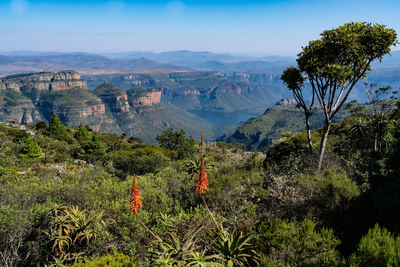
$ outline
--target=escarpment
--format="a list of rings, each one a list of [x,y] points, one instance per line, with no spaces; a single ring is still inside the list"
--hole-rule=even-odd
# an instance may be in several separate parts
[[[109,107],[112,112],[117,113],[123,113],[128,112],[130,111],[128,102],[128,98],[126,92],[122,89],[116,87],[106,82],[104,82],[104,83],[100,85],[93,91],[96,95],[100,97],[103,102]]]
[[[54,92],[63,90],[67,90],[71,89],[75,87],[79,87],[83,89],[87,89],[87,84],[85,80],[81,78],[79,73],[70,69],[65,71],[61,71],[56,73],[52,72],[46,72],[26,74],[14,75],[7,76],[1,79],[0,80],[0,90],[10,89],[18,92],[23,91],[29,93],[34,89],[41,90],[46,90]]]
[[[155,105],[156,105],[162,109],[163,108],[161,104],[160,105],[161,95],[161,91],[158,90],[154,88],[146,89],[148,90],[141,88],[134,88],[127,91],[128,99],[129,104],[134,108],[135,108],[135,112],[138,113],[147,112],[151,110],[155,110]]]

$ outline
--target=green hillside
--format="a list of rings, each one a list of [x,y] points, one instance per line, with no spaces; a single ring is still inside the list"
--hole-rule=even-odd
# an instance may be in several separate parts
[[[294,133],[298,133],[306,130],[305,117],[295,106],[285,106],[278,102],[275,106],[268,108],[263,115],[250,119],[242,124],[234,130],[223,136],[218,140],[223,140],[232,143],[242,143],[248,145],[248,146],[253,145],[258,148],[272,144],[273,141],[279,139],[283,133],[288,131]],[[324,120],[324,115],[322,110],[317,110],[310,118],[310,123],[311,129],[317,129],[323,126]],[[340,119],[344,119],[351,114],[348,110],[342,109],[337,115],[334,122],[338,122]]]

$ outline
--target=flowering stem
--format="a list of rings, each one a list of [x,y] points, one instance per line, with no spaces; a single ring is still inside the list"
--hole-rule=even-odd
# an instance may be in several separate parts
[[[158,235],[154,233],[147,227],[145,225],[140,219],[138,215],[138,214],[135,213],[135,215],[137,219],[143,227],[153,235],[158,241],[163,242],[163,241]]]
[[[207,208],[208,211],[214,222],[218,229],[220,229],[219,225],[218,224],[212,214],[207,205],[203,195],[201,195],[202,198],[206,208]]]

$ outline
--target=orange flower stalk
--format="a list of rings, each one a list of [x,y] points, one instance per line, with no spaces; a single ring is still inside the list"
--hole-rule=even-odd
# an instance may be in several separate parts
[[[203,154],[202,156],[204,142],[203,141],[203,134],[202,136],[199,148],[199,156],[201,160],[201,168],[198,181],[196,185],[196,191],[198,191],[202,199],[207,210],[214,222],[218,229],[222,229],[216,221],[214,217],[208,207],[204,198],[203,193],[204,191],[208,191],[209,189],[208,187],[207,189],[208,181],[206,175],[204,161]]]
[[[130,204],[129,202],[131,214],[134,213],[137,219],[141,225],[155,237],[158,241],[162,242],[162,240],[157,234],[153,233],[150,229],[146,227],[142,221],[140,219],[138,215],[138,211],[142,206],[142,201],[139,199],[143,198],[140,196],[140,192],[136,184],[136,174],[134,174],[133,186],[132,188],[131,197]]]
[[[202,155],[201,160],[201,169],[198,181],[196,185],[196,191],[199,191],[200,195],[202,195],[204,191],[208,191],[209,189],[207,188],[208,182],[206,175],[204,163],[204,159]]]
[[[132,188],[130,204],[129,203],[131,212],[132,213],[134,212],[137,216],[139,208],[143,207],[142,206],[142,202],[140,199],[143,197],[139,196],[140,192],[136,184],[136,174],[134,174],[133,186]]]

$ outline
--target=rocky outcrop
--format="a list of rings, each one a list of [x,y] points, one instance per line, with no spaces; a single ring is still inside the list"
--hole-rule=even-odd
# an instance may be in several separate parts
[[[126,92],[128,97],[128,102],[131,106],[135,108],[147,106],[151,106],[160,103],[161,95],[161,91],[158,90],[154,88],[146,89],[148,90],[141,88],[133,88],[135,89],[131,89]]]
[[[67,70],[56,73],[52,72],[47,72],[27,74],[15,75],[7,76],[1,79],[0,80],[0,91],[2,90],[11,89],[18,92],[22,90],[23,91],[29,93],[34,89],[41,90],[47,90],[55,92],[55,91],[68,90],[77,87],[79,87],[83,89],[87,89],[86,81],[81,78],[78,72],[71,70]]]
[[[276,103],[276,105],[281,106],[296,106],[296,102],[294,98],[288,97],[284,97],[286,98],[283,98],[279,101]]]
[[[129,112],[129,108],[128,99],[127,93],[123,90],[119,88],[115,87],[110,84],[106,82],[104,82],[104,83],[98,86],[94,91],[94,93],[100,97],[103,102],[109,106],[110,110],[114,113],[122,113]]]
[[[35,122],[41,121],[42,119],[41,115],[36,109],[34,105],[30,99],[26,98],[20,93],[16,93],[11,90],[0,91],[0,121],[7,121],[5,122],[13,121],[20,124],[29,124]]]
[[[228,77],[227,78],[237,82],[244,82],[252,84],[264,85],[268,85],[271,81],[275,80],[279,80],[281,75],[275,74],[271,74],[251,73],[246,73],[236,72],[234,73],[229,73],[221,74],[226,77]]]
[[[261,136],[262,133],[261,132],[253,133],[249,133],[241,132],[238,130],[237,129],[233,135],[234,138],[239,139],[250,139],[255,143],[263,140],[267,137],[265,136]]]
[[[216,87],[211,89],[211,92],[215,90],[218,90],[220,93],[241,94],[242,90],[239,86],[233,83],[229,82],[222,82]]]
[[[200,92],[197,90],[189,90],[175,91],[170,89],[166,87],[161,87],[163,88],[160,88],[162,95],[170,97],[176,97],[180,96],[187,97],[187,96],[191,97],[195,97],[200,95]]]

